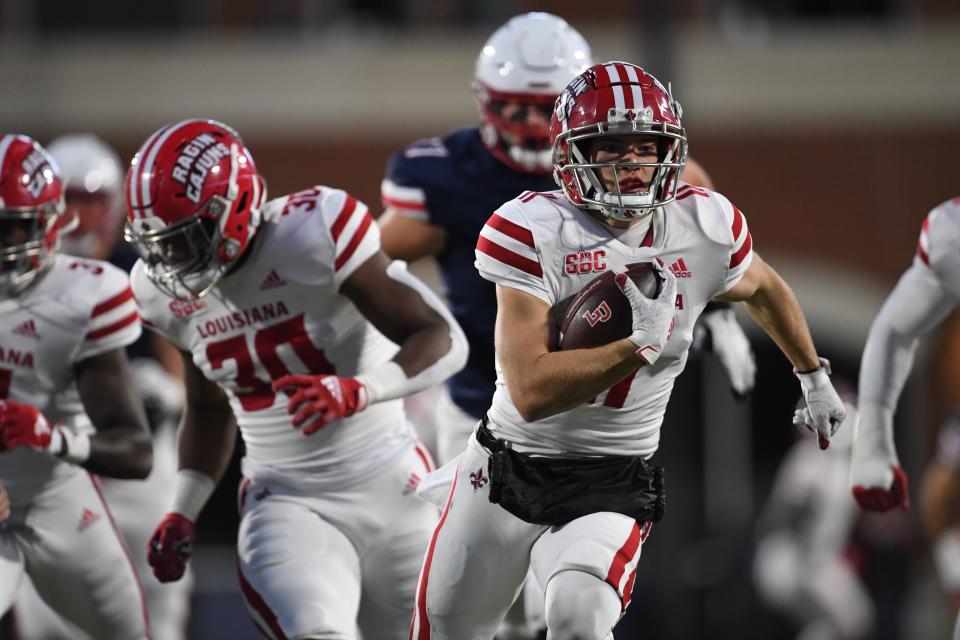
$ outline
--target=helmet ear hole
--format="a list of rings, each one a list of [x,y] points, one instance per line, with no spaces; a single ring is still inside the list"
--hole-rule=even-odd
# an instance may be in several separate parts
[[[249,191],[244,191],[239,200],[237,207],[237,212],[243,212],[247,208],[249,197]]]

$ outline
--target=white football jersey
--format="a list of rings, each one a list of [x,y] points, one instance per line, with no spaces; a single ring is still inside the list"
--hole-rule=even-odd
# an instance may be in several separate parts
[[[904,273],[886,300],[872,324],[864,349],[861,363],[858,390],[862,405],[874,405],[894,409],[912,366],[917,340],[942,321],[960,301],[960,198],[954,198],[935,207],[923,221],[913,263]]]
[[[92,427],[85,413],[75,384],[74,366],[82,360],[107,351],[124,347],[137,339],[142,331],[127,273],[107,263],[60,254],[55,256],[52,265],[39,281],[20,296],[0,301],[0,397],[31,405],[39,409],[52,424],[57,422],[74,429],[92,431]],[[71,477],[80,467],[55,459],[44,453],[21,447],[0,455],[0,481],[9,489],[14,502],[27,502],[45,488]]]
[[[159,332],[188,354],[205,376],[225,390],[247,447],[243,473],[255,479],[277,477],[288,483],[336,483],[374,469],[413,441],[413,434],[404,417],[401,400],[376,403],[356,415],[331,423],[308,437],[292,425],[287,409],[288,396],[271,390],[271,382],[287,374],[335,374],[350,377],[389,361],[399,349],[368,322],[347,297],[339,293],[340,286],[355,270],[379,250],[379,230],[365,206],[341,190],[319,186],[268,202],[264,207],[264,218],[243,265],[222,279],[208,295],[185,303],[166,296],[145,275],[143,262],[137,262],[130,277],[145,325]]]
[[[604,271],[624,271],[630,263],[659,260],[676,275],[678,282],[676,303],[677,319],[672,335],[655,365],[642,367],[595,399],[571,410],[531,423],[524,421],[510,399],[498,358],[497,365],[497,387],[488,416],[492,432],[535,453],[652,456],[659,443],[659,430],[674,381],[683,369],[692,340],[694,323],[709,299],[735,286],[752,261],[752,242],[744,216],[723,195],[683,184],[676,200],[654,212],[648,233],[639,246],[626,246],[603,224],[569,203],[561,192],[527,193],[503,205],[487,222],[477,243],[476,266],[482,276],[500,285],[519,289],[553,305],[575,294]]]

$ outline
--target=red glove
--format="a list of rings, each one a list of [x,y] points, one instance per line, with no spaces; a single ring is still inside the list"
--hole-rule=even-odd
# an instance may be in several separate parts
[[[57,428],[52,428],[46,419],[38,409],[30,405],[8,400],[0,400],[0,451],[6,451],[19,447],[30,447],[34,449],[55,454],[59,453],[63,446],[62,436]]]
[[[271,386],[275,392],[281,391],[291,394],[286,411],[293,416],[292,425],[298,428],[308,420],[312,421],[303,429],[303,435],[310,435],[335,420],[353,415],[367,406],[368,398],[366,387],[354,378],[346,378],[334,375],[286,375],[274,381]]]
[[[899,466],[893,465],[891,469],[893,473],[892,485],[887,489],[857,485],[852,487],[853,496],[863,510],[870,511],[884,512],[898,506],[905,510],[909,510],[908,479],[904,471]]]
[[[192,544],[195,537],[195,526],[193,522],[179,513],[168,513],[154,531],[147,548],[147,560],[158,580],[164,583],[179,580],[183,575],[192,552]]]

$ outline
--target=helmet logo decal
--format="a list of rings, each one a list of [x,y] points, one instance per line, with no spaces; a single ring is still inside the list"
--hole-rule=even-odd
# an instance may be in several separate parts
[[[556,116],[562,121],[568,120],[576,100],[574,100],[590,86],[587,79],[588,73],[586,72],[575,77],[561,93],[556,104]]]
[[[202,133],[186,144],[177,159],[172,172],[172,179],[186,186],[186,198],[199,205],[205,179],[211,168],[217,164],[221,159],[230,155],[229,147],[209,133]]]
[[[29,176],[26,188],[34,198],[38,198],[43,190],[52,180],[52,172],[46,156],[40,150],[34,150],[21,162],[21,167],[25,175]]]

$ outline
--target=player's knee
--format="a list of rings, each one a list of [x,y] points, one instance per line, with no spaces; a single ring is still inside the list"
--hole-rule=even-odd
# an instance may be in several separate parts
[[[604,581],[593,575],[579,571],[563,571],[553,575],[547,585],[545,600],[545,612],[548,631],[547,640],[604,640],[612,637],[612,629],[621,615],[621,603],[615,591]]]

